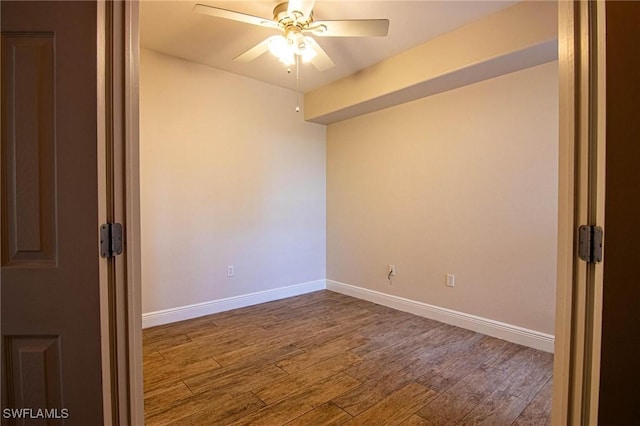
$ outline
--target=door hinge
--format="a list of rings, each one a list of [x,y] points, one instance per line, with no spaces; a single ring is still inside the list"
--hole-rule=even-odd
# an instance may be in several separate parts
[[[122,253],[123,249],[123,238],[122,225],[118,223],[107,223],[100,226],[100,256],[103,258],[113,257]]]
[[[579,227],[579,243],[578,252],[579,258],[589,263],[598,263],[602,261],[603,249],[603,230],[600,226],[590,225],[583,225]]]

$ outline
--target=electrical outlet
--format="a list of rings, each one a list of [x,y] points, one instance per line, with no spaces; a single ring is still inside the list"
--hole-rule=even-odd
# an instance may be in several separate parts
[[[234,266],[232,265],[228,265],[227,268],[227,277],[233,277],[234,275]]]
[[[456,286],[455,285],[455,275],[451,274],[446,274],[446,285],[452,287]]]
[[[396,276],[396,272],[395,265],[391,264],[390,263],[388,270],[388,276]]]

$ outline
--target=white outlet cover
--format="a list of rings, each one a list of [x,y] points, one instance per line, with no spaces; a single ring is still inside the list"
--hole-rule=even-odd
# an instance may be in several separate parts
[[[452,287],[456,286],[455,285],[455,275],[451,274],[447,274],[446,277],[446,285]]]

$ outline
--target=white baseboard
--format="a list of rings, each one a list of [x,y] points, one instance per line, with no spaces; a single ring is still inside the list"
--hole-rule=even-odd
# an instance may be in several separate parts
[[[329,290],[421,316],[474,331],[547,352],[554,353],[554,336],[544,333],[481,317],[404,298],[367,289],[327,279],[325,287]]]
[[[162,310],[142,314],[142,327],[146,328],[194,318],[271,301],[282,299],[320,290],[327,288],[325,279],[253,293],[216,300],[184,306]]]
[[[396,309],[488,335],[519,344],[552,353],[554,349],[554,336],[525,328],[473,315],[412,300],[367,289],[331,280],[319,280],[310,282],[253,293],[147,313],[142,315],[142,327],[146,328],[194,318],[285,298],[326,289]]]

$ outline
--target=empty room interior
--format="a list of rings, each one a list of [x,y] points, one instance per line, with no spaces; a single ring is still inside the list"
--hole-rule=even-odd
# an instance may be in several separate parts
[[[361,424],[365,425],[550,424],[555,323],[558,222],[558,59],[556,2],[375,1],[341,2],[290,2],[310,10],[297,14],[273,1],[205,2],[140,2],[140,163],[145,424],[263,424],[268,425]],[[317,56],[308,64],[302,54],[293,53],[293,64],[274,56],[265,44],[281,31],[271,17],[327,26],[304,39]],[[388,18],[388,34],[333,36],[332,21],[365,23],[370,19],[381,27]],[[262,46],[250,61],[241,55],[253,46]]]

